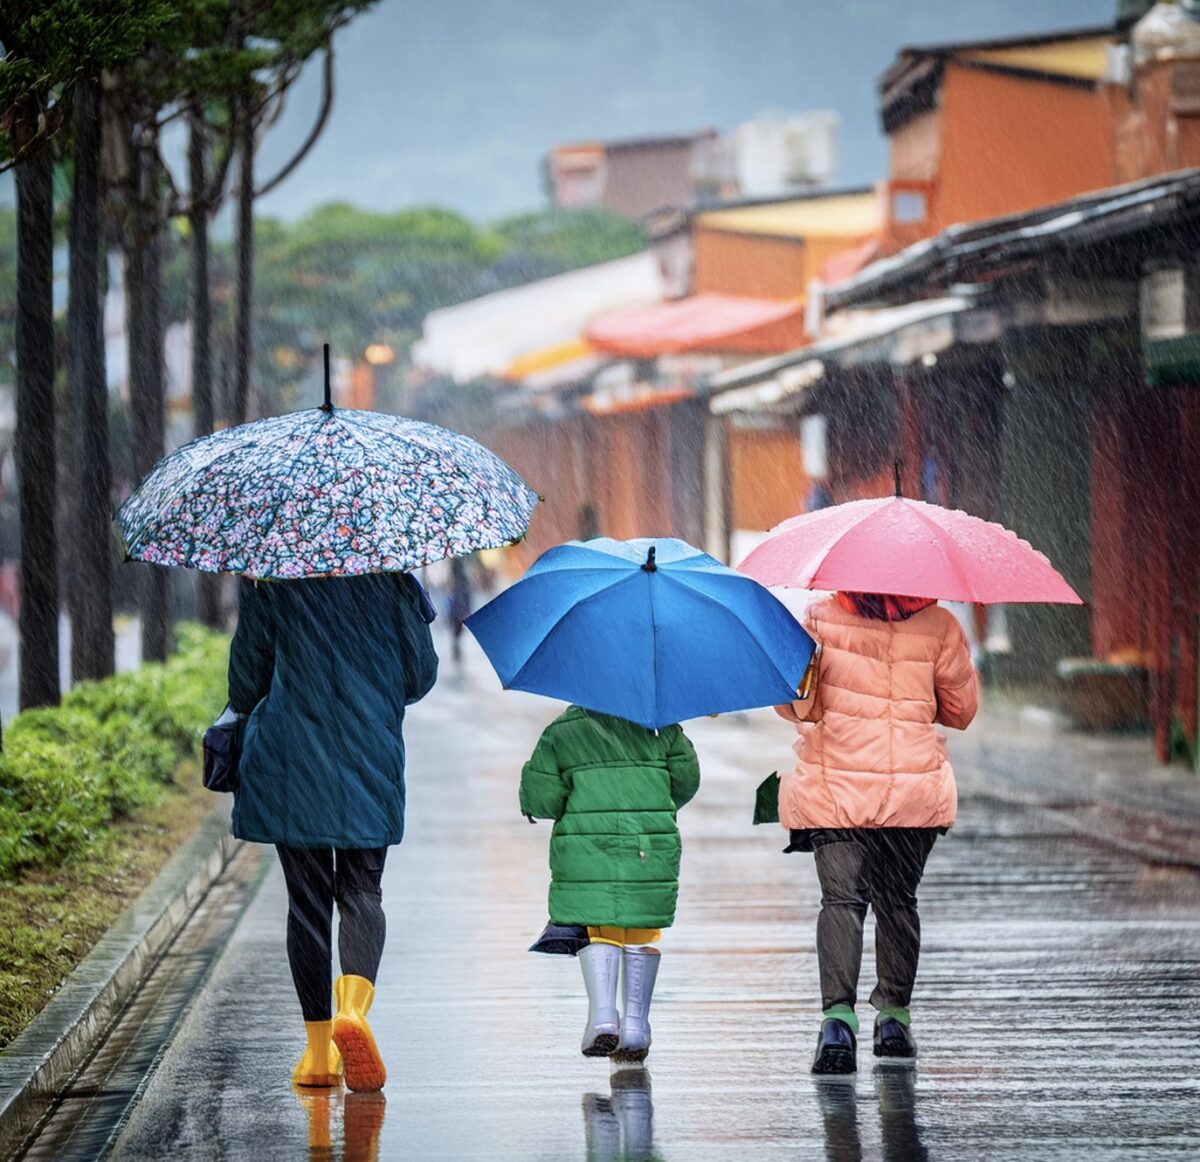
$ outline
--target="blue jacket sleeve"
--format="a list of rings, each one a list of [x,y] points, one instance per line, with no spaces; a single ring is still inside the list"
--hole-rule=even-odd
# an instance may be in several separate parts
[[[400,595],[398,625],[403,647],[405,692],[405,703],[411,704],[420,700],[432,689],[438,675],[438,659],[432,636],[430,625],[436,613],[426,593],[417,580],[408,574],[400,574],[397,579]]]
[[[228,674],[228,698],[230,706],[237,713],[248,714],[269,693],[274,669],[274,647],[269,604],[267,598],[254,582],[242,579],[239,583],[239,607],[237,628],[231,644]]]

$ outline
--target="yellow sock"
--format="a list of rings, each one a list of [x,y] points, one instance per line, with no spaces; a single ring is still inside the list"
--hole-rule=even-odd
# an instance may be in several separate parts
[[[661,929],[629,928],[614,926],[588,926],[589,940],[593,943],[607,943],[619,947],[645,945],[657,942],[661,937]]]

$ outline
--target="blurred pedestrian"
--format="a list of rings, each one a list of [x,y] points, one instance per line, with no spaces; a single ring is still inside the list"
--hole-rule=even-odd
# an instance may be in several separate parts
[[[462,658],[461,640],[465,623],[472,611],[473,597],[473,589],[469,561],[457,557],[450,560],[449,592],[448,613],[452,630],[452,644],[453,658],[456,664],[461,664]]]
[[[520,805],[526,816],[555,820],[550,846],[549,929],[535,951],[577,951],[590,1006],[581,1048],[585,1056],[611,1056],[614,1061],[644,1061],[652,1042],[648,1013],[661,958],[654,945],[675,917],[681,847],[675,812],[694,797],[699,787],[699,767],[694,748],[678,724],[654,731],[619,717],[571,706],[545,729],[521,776]],[[559,929],[579,928],[579,942],[563,946]],[[617,985],[624,969],[623,1012],[617,1009]]]
[[[781,778],[778,817],[792,834],[788,851],[813,851],[821,890],[817,943],[823,1014],[813,1073],[855,1072],[858,1020],[855,1011],[867,905],[875,914],[877,983],[870,999],[875,1009],[874,1054],[885,1057],[913,1057],[916,1053],[909,1008],[919,958],[920,930],[916,892],[937,836],[946,832],[956,818],[956,786],[941,725],[964,730],[978,708],[979,682],[960,622],[930,599],[839,592],[808,607],[802,623],[820,645],[814,695],[775,708],[798,728],[796,769]]]
[[[298,1086],[335,1086],[342,1075],[351,1090],[379,1090],[387,1073],[367,1020],[386,932],[380,884],[388,847],[402,841],[405,804],[403,722],[405,707],[426,695],[437,677],[437,660],[429,627],[435,612],[419,584],[410,575],[393,573],[261,583],[241,581],[238,623],[230,653],[229,700],[232,709],[248,715],[233,811],[233,833],[243,840],[276,844],[288,889],[287,954],[306,1029],[307,1047],[292,1076]],[[333,984],[337,1012],[331,1006],[332,920],[335,901],[339,912],[338,952],[342,973]]]

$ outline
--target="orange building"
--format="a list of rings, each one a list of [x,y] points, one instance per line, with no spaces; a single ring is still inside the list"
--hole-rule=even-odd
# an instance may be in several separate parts
[[[698,213],[693,217],[694,288],[697,293],[712,292],[802,301],[828,258],[877,234],[882,222],[879,198],[874,188],[867,187],[767,203],[739,205]]]
[[[1109,28],[1089,28],[1034,37],[903,49],[880,81],[880,113],[889,144],[889,180],[886,190],[885,252],[893,252],[956,224],[1018,213],[1112,184],[1114,163],[1111,110],[1105,79],[1115,33]]]

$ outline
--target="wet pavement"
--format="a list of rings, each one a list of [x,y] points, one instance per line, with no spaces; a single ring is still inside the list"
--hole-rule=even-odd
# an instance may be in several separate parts
[[[783,855],[780,829],[749,827],[755,787],[766,773],[790,761],[790,728],[767,712],[692,724],[704,776],[699,798],[680,815],[685,844],[679,915],[664,938],[649,1069],[610,1073],[610,1064],[577,1053],[586,1004],[574,961],[524,952],[544,924],[548,825],[529,826],[516,809],[518,768],[556,707],[542,698],[503,694],[476,656],[460,676],[449,662],[435,694],[409,713],[409,834],[389,858],[384,888],[390,931],[372,1021],[391,1072],[385,1095],[294,1094],[288,1077],[304,1039],[284,954],[285,891],[273,866],[134,1108],[111,1156],[123,1159],[615,1158],[1064,1159],[1186,1158],[1200,1153],[1200,880],[1189,870],[1151,865],[1083,841],[1024,808],[967,797],[955,832],[935,847],[921,895],[925,945],[913,1011],[922,1056],[917,1067],[877,1066],[867,1047],[856,1078],[817,1081],[807,1072],[819,1014],[813,938],[818,895],[810,856]],[[869,937],[861,994],[871,991]]]

